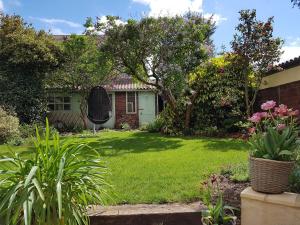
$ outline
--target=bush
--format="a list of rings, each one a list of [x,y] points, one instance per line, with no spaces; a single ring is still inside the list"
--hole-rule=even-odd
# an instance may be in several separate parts
[[[292,174],[291,175],[289,179],[289,187],[290,191],[296,193],[300,193],[300,165],[298,164],[297,164],[294,169]]]
[[[241,163],[243,164],[234,165],[230,165],[225,167],[221,169],[221,175],[222,175],[229,178],[231,180],[235,182],[244,182],[249,181],[249,168],[248,163]]]
[[[0,143],[4,143],[9,141],[15,137],[19,136],[19,120],[15,115],[14,113],[6,111],[1,105],[0,108]]]
[[[38,130],[39,135],[43,137],[43,136],[45,132],[45,124],[36,122],[37,123],[29,124],[21,124],[19,128],[20,132],[20,137],[24,139],[31,138],[35,136],[36,136],[36,127]],[[52,135],[58,132],[57,129],[52,126],[49,126],[50,134],[51,138],[52,136]]]
[[[130,130],[131,128],[129,124],[125,122],[120,124],[121,128],[121,129],[126,130]]]
[[[223,130],[227,132],[234,132],[239,131],[239,127],[235,124],[245,118],[244,94],[243,95],[244,88],[241,81],[242,78],[239,74],[239,69],[236,65],[234,56],[229,54],[221,57],[213,58],[206,63],[200,66],[195,72],[191,74],[191,88],[199,93],[196,99],[191,121],[191,128],[195,131],[202,131],[207,128],[215,127],[219,130]]]
[[[163,118],[159,115],[153,122],[146,125],[145,130],[151,133],[160,132],[162,129],[164,124],[163,122]]]

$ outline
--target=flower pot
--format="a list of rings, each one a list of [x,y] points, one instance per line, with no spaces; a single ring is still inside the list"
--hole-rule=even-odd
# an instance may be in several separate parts
[[[294,164],[294,162],[283,161],[279,161],[266,159],[250,157],[250,179],[253,190],[260,192],[272,194],[278,194],[282,193],[287,190],[288,184],[288,178],[292,171]]]

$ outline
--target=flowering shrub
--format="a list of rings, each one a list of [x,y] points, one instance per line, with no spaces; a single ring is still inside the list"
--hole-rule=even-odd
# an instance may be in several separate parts
[[[269,159],[283,161],[290,161],[295,159],[297,148],[298,150],[297,137],[298,139],[299,127],[297,121],[297,117],[300,111],[289,108],[285,105],[281,104],[277,106],[276,102],[271,100],[266,102],[261,105],[262,112],[257,112],[253,114],[249,121],[251,121],[253,126],[248,129],[251,135],[249,142],[251,146],[251,154],[253,157]]]
[[[6,142],[9,141],[15,137],[19,135],[19,128],[18,130],[19,124],[19,119],[12,113],[7,112],[1,105],[0,108],[0,143]]]
[[[219,182],[221,182],[222,177],[214,175],[212,175],[208,181],[203,183],[203,194],[202,198],[203,202],[207,207],[207,209],[202,211],[202,224],[207,225],[232,225],[236,224],[236,216],[234,216],[234,212],[235,208],[228,206],[224,205],[223,196],[223,194],[220,188]],[[214,199],[213,195],[217,196],[215,200]]]

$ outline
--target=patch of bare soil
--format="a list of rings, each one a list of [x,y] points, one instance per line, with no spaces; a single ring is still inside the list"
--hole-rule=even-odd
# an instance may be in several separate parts
[[[241,204],[241,200],[240,195],[243,190],[247,187],[250,186],[250,182],[235,182],[231,180],[227,177],[225,176],[221,176],[222,178],[220,184],[220,188],[223,192],[223,196],[225,204],[229,206],[235,207],[236,208],[240,210],[238,211],[236,211],[235,214],[238,218],[237,225],[240,225],[240,220],[241,212],[240,214]]]

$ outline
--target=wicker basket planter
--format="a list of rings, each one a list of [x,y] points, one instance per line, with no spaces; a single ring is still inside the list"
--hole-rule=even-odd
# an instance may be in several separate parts
[[[272,194],[278,194],[282,193],[287,190],[288,184],[288,178],[294,166],[294,162],[281,161],[271,160],[259,158],[250,157],[250,179],[253,190],[260,192]]]

